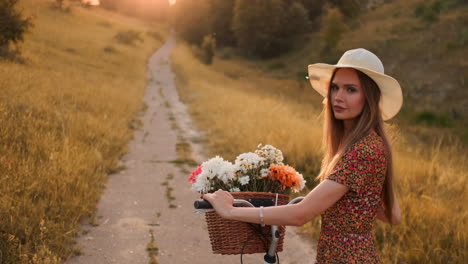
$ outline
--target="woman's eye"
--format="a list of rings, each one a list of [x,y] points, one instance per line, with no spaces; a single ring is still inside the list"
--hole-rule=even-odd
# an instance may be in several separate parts
[[[347,91],[351,93],[354,92],[358,91],[354,88],[348,88]]]
[[[331,90],[338,90],[338,86],[334,85],[332,85],[331,88]]]

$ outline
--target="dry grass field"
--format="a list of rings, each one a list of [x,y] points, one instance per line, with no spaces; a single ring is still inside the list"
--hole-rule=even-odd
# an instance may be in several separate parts
[[[237,154],[254,150],[259,143],[271,144],[283,150],[287,162],[309,177],[309,189],[316,184],[314,179],[318,172],[321,158],[321,99],[311,88],[300,85],[294,78],[275,78],[271,72],[260,70],[258,64],[234,57],[225,60],[216,57],[213,64],[209,66],[202,64],[193,55],[193,49],[184,44],[180,44],[173,54],[173,67],[177,75],[177,87],[183,100],[188,106],[197,126],[206,133],[205,141],[208,156],[219,155],[232,161]],[[378,249],[384,263],[466,263],[468,255],[468,210],[467,199],[468,175],[467,150],[456,138],[440,133],[431,141],[413,144],[411,131],[418,128],[407,129],[392,123],[387,126],[393,139],[396,173],[396,185],[403,213],[402,223],[394,228],[381,223],[376,224],[375,233]],[[303,230],[318,239],[319,219],[306,225]]]
[[[53,0],[21,0],[20,5],[26,15],[31,16],[34,25],[21,45],[21,60],[0,60],[0,263],[60,263],[74,254],[80,254],[74,243],[81,222],[88,218],[92,224],[96,205],[102,191],[108,174],[119,170],[118,160],[123,155],[134,128],[139,126],[138,113],[145,109],[142,98],[146,82],[146,59],[163,43],[167,28],[96,8],[84,8],[72,5],[70,11],[62,11],[52,7]],[[321,160],[321,99],[303,80],[307,63],[316,62],[316,54],[305,53],[318,47],[318,42],[310,41],[302,52],[287,54],[283,57],[265,62],[245,59],[219,52],[211,67],[200,63],[191,47],[179,43],[173,55],[173,67],[177,75],[177,87],[199,129],[205,132],[206,156],[219,155],[232,161],[238,153],[254,150],[259,143],[271,144],[283,150],[287,162],[308,177],[308,190],[314,187]],[[460,141],[458,135],[468,135],[462,119],[453,130],[412,123],[408,108],[404,108],[402,122],[392,122],[387,125],[393,139],[396,173],[396,186],[403,213],[402,223],[394,228],[378,222],[374,233],[383,263],[468,263],[468,169],[466,141]],[[465,111],[466,92],[462,89],[466,75],[466,30],[460,33],[459,25],[466,22],[466,7],[441,15],[438,23],[424,25],[411,11],[422,0],[409,0],[377,10],[366,20],[380,19],[381,23],[359,28],[344,35],[349,41],[339,47],[375,45],[371,49],[378,51],[391,50],[383,60],[398,56],[398,63],[389,67],[411,92],[405,95],[420,100],[426,106],[440,99],[424,88],[444,87],[449,91],[443,99],[462,103],[445,104],[447,113],[453,105],[456,111]],[[304,226],[303,231],[316,238],[319,230],[319,219]],[[440,44],[438,49],[422,49],[431,36],[438,36],[431,42]],[[428,70],[439,72],[429,83],[423,78]],[[444,86],[444,75],[451,80],[450,85]],[[353,38],[353,32],[361,34],[362,38]],[[427,110],[418,104],[417,111]],[[445,64],[436,62],[442,56]],[[454,43],[454,36],[461,39]],[[403,52],[414,57],[402,56]]]
[[[132,134],[132,129],[138,125],[137,114],[142,108],[142,99],[146,82],[146,61],[150,54],[162,44],[166,31],[163,27],[105,11],[100,9],[71,6],[71,11],[65,12],[52,7],[54,1],[36,0],[24,0],[19,3],[25,15],[31,16],[34,26],[26,36],[21,48],[23,62],[0,60],[0,263],[59,263],[73,254],[79,254],[79,249],[74,249],[74,238],[79,230],[80,219],[84,216],[92,216],[101,193],[108,173],[118,170],[118,159],[126,152],[125,147]]]

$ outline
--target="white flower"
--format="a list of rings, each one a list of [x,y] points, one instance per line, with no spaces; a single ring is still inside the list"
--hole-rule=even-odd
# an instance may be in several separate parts
[[[302,174],[298,173],[297,174],[297,175],[300,179],[299,184],[296,185],[292,187],[292,189],[294,192],[298,192],[302,190],[305,186],[306,181],[304,179]]]
[[[231,180],[234,179],[235,175],[234,165],[232,163],[225,161],[219,166],[217,174],[218,179],[222,180],[224,183],[228,183],[230,179]]]
[[[263,158],[256,154],[251,152],[247,152],[249,153],[243,153],[238,156],[235,161],[234,166],[236,171],[240,171],[243,173],[247,173],[248,170],[252,169],[256,169],[264,165],[265,163],[265,158]]]
[[[206,193],[211,189],[211,185],[209,180],[207,177],[208,174],[200,173],[198,176],[195,183],[192,184],[192,189],[197,192],[202,193]]]
[[[202,164],[202,172],[197,176],[196,181],[192,186],[192,189],[203,194],[215,189],[212,185],[212,180],[217,179],[221,180],[224,184],[228,184],[229,180],[233,180],[235,176],[235,172],[233,164],[229,162],[224,160],[221,157],[217,156]]]
[[[217,156],[216,157],[211,159],[207,161],[202,164],[203,171],[202,172],[198,177],[199,177],[203,174],[207,173],[206,178],[211,179],[217,178],[224,182],[224,183],[228,183],[229,180],[234,179],[235,171],[234,172],[234,167],[232,163],[224,160],[221,157]]]
[[[282,165],[282,162],[284,159],[282,152],[278,149],[274,147],[271,145],[266,145],[262,147],[261,148],[262,144],[261,144],[256,148],[258,148],[255,152],[255,153],[264,158],[269,162],[277,164]]]
[[[231,188],[229,191],[232,192],[240,192],[240,189],[236,187]]]
[[[267,177],[268,176],[270,172],[269,169],[265,168],[263,169],[261,169],[260,174],[261,178]]]
[[[238,180],[241,185],[245,185],[249,183],[250,179],[250,178],[247,174],[246,176],[240,177]]]

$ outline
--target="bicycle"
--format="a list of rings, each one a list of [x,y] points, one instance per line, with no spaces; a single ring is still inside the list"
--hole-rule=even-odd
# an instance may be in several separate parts
[[[271,231],[272,237],[270,246],[265,255],[264,254],[263,264],[274,264],[278,259],[278,264],[279,264],[279,258],[276,251],[280,237],[280,233],[278,230],[278,226],[274,225],[271,225]],[[275,206],[271,200],[265,199],[252,198],[248,200],[236,199],[234,201],[234,206],[241,207],[239,206],[253,207],[257,207],[262,206],[266,207],[271,206]],[[200,201],[194,201],[194,207],[198,210],[194,213],[204,213],[208,210],[211,210],[212,208],[211,204],[205,200]],[[297,197],[293,199],[287,204],[294,204],[302,201],[304,197]],[[242,253],[241,256],[241,264],[243,263],[242,258]]]

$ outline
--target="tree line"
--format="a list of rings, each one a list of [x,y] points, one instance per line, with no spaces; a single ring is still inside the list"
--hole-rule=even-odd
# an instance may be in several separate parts
[[[235,47],[246,56],[253,57],[267,58],[277,56],[291,49],[295,43],[302,40],[303,34],[320,31],[323,51],[331,51],[338,44],[340,36],[346,29],[346,19],[351,19],[359,15],[361,8],[366,6],[370,0],[224,0],[178,0],[172,8],[173,25],[180,37],[191,43],[204,46],[208,36],[219,47]]]
[[[205,61],[209,63],[216,47],[235,47],[243,54],[250,57],[268,58],[278,56],[289,50],[297,43],[301,41],[306,33],[319,31],[321,45],[324,53],[332,52],[339,42],[341,34],[347,29],[347,20],[358,16],[361,8],[373,0],[177,0],[176,4],[170,7],[168,0],[100,0],[101,7],[134,16],[171,23],[180,37],[191,43],[196,44],[205,49]],[[23,35],[32,25],[30,18],[23,17],[15,6],[19,0],[0,0],[0,55],[5,54],[8,49],[23,40]],[[61,6],[64,0],[56,0]]]

